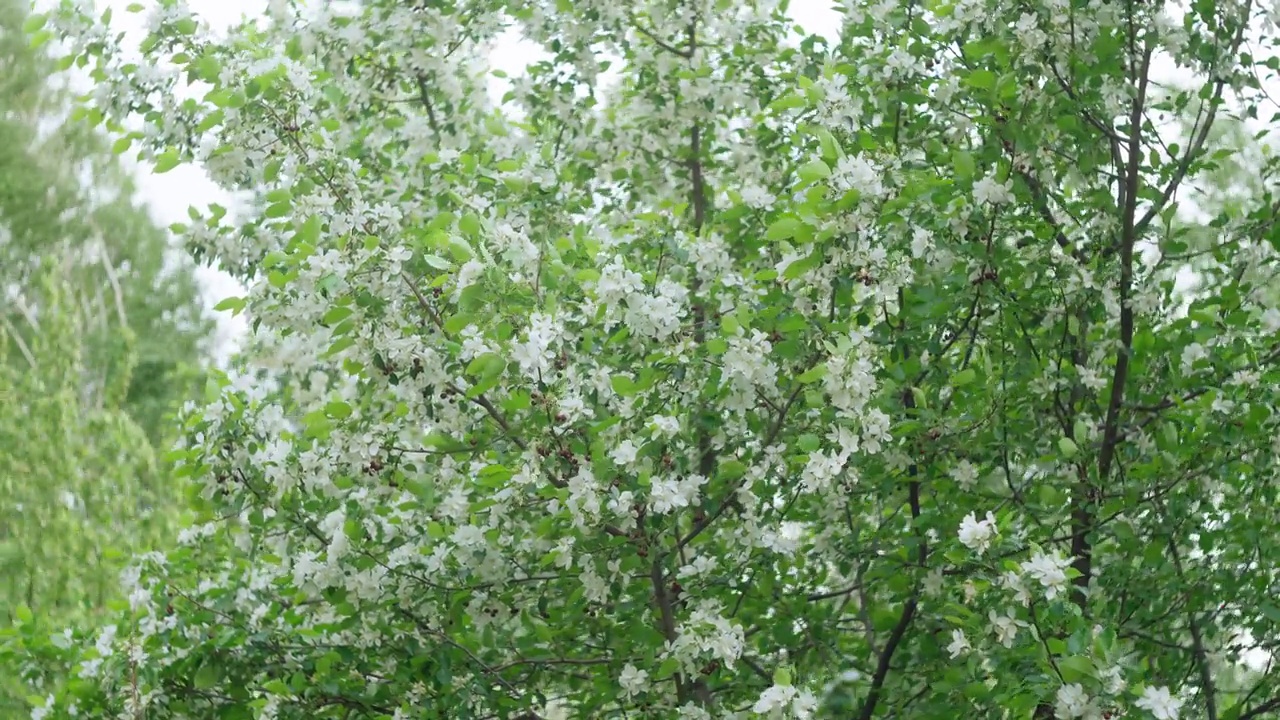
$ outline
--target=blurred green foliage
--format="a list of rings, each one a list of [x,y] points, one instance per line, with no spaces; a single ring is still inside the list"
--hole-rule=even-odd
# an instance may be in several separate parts
[[[174,437],[173,412],[203,385],[202,364],[212,324],[202,309],[192,263],[170,246],[167,232],[157,226],[138,202],[127,170],[110,151],[109,140],[81,123],[68,121],[71,91],[51,85],[49,60],[30,48],[21,28],[28,9],[26,0],[0,0],[0,626],[33,612],[52,628],[92,620],[118,594],[118,574],[130,554],[161,546],[178,524],[183,492],[158,459]],[[18,674],[0,667],[0,717],[26,716]]]

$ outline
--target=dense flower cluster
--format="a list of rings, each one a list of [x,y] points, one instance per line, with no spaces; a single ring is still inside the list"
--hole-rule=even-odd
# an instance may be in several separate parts
[[[1185,111],[1195,92],[1158,98],[1148,78],[1153,53],[1204,74],[1206,109],[1230,86],[1251,7],[1224,2],[1170,24],[1158,3],[843,3],[841,40],[795,39],[783,11],[770,2],[367,2],[294,14],[288,2],[273,3],[273,21],[215,40],[178,0],[153,13],[141,64],[69,6],[47,20],[102,82],[89,119],[144,117],[135,141],[160,170],[197,161],[228,188],[253,192],[256,203],[232,222],[223,208],[194,209],[183,233],[193,252],[240,276],[248,292],[221,305],[253,319],[253,345],[238,378],[225,378],[184,415],[185,441],[170,456],[195,483],[203,517],[173,554],[141,558],[131,578],[127,627],[68,658],[76,682],[39,679],[42,716],[497,718],[501,717],[808,718],[828,710],[863,717],[1181,717],[1187,708],[1236,706],[1238,719],[1258,715],[1280,688],[1267,673],[1230,690],[1217,679],[1244,629],[1261,645],[1280,635],[1259,533],[1272,525],[1280,354],[1263,326],[1277,300],[1257,279],[1278,267],[1266,197],[1250,217],[1225,218],[1205,296],[1175,294],[1180,250],[1169,204],[1180,184],[1212,160],[1206,130],[1178,148],[1160,138],[1147,113]],[[486,49],[509,23],[548,51],[496,106],[486,93]],[[202,99],[176,102],[173,89],[187,78],[209,85]],[[1248,513],[1213,519],[1212,496],[1250,507]]]

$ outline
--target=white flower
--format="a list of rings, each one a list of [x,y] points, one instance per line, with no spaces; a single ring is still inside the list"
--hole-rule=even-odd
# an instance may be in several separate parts
[[[674,417],[658,415],[650,419],[650,427],[655,434],[667,437],[672,437],[678,433],[680,429],[680,424],[678,419]]]
[[[1058,718],[1065,720],[1084,717],[1089,713],[1089,697],[1080,684],[1073,683],[1059,688],[1056,695],[1056,714]]]
[[[1030,602],[1030,595],[1022,582],[1022,577],[1016,571],[1007,571],[1000,577],[1000,583],[1002,587],[1013,592],[1015,600],[1024,606],[1028,606]]]
[[[974,203],[981,205],[986,203],[997,204],[1012,202],[1014,197],[1011,191],[1011,183],[998,183],[993,174],[975,183],[973,189]]]
[[[1209,354],[1205,347],[1199,343],[1194,342],[1184,348],[1181,357],[1181,369],[1184,374],[1192,374],[1194,364],[1200,360],[1208,359]]]
[[[54,696],[51,693],[46,699],[43,705],[33,708],[30,716],[32,720],[41,720],[47,716],[50,712],[55,700]]]
[[[752,183],[741,188],[740,193],[743,203],[748,206],[758,210],[769,209],[776,201],[776,197],[766,189],[757,184]]]
[[[559,336],[559,329],[549,316],[541,313],[535,313],[531,316],[526,342],[512,344],[512,358],[516,360],[524,374],[534,380],[539,380],[551,369],[555,353],[550,349]]]
[[[763,692],[753,706],[752,711],[757,714],[778,713],[784,710],[797,695],[797,690],[793,686],[775,684]]]
[[[611,452],[610,456],[614,463],[621,466],[624,466],[634,462],[637,456],[638,449],[632,441],[628,439],[617,444]]]
[[[962,630],[955,628],[952,632],[952,641],[947,647],[950,657],[954,659],[965,653],[969,652],[972,648],[967,638]]]
[[[646,691],[647,687],[648,674],[646,670],[638,669],[633,664],[626,664],[619,677],[619,683],[624,692],[629,697],[637,693]]]
[[[674,510],[692,505],[698,497],[698,489],[705,480],[700,476],[690,476],[686,478],[659,477],[652,480],[650,489],[649,504],[655,514],[664,514]]]
[[[939,568],[935,568],[926,575],[923,582],[924,593],[929,596],[937,596],[942,592],[944,581],[942,570]]]
[[[484,272],[484,265],[474,259],[466,262],[459,270],[456,275],[456,282],[454,298],[455,302],[462,290],[470,286],[476,282]]]
[[[1166,685],[1158,688],[1148,686],[1144,688],[1142,695],[1135,704],[1139,707],[1148,710],[1158,720],[1178,720],[1180,708],[1183,704],[1183,700],[1174,696]]]
[[[783,521],[776,530],[762,530],[760,540],[761,545],[775,552],[786,555],[795,554],[799,549],[804,539],[805,524],[793,521]]]
[[[995,524],[995,519],[992,513],[988,512],[985,519],[981,521],[977,520],[975,513],[969,513],[961,523],[958,534],[960,542],[981,556],[990,545],[992,540],[998,533]]]
[[[1039,553],[1028,561],[1024,561],[1021,565],[1022,570],[1033,578],[1039,581],[1046,589],[1046,599],[1051,601],[1056,598],[1059,593],[1065,589],[1068,579],[1065,571],[1070,567],[1071,560],[1062,556],[1060,552],[1055,551],[1051,554]]]
[[[739,387],[750,391],[758,386],[770,386],[776,384],[776,369],[768,357],[772,350],[772,345],[765,334],[758,330],[753,330],[751,336],[733,337],[728,340],[729,347],[723,357],[725,382],[733,382]]]
[[[971,463],[966,460],[960,460],[954,467],[950,469],[949,474],[963,489],[968,490],[972,488],[978,478],[978,471]]]
[[[695,577],[706,574],[714,570],[716,566],[716,561],[712,556],[706,555],[702,555],[694,558],[688,563],[681,567],[678,572],[678,576],[682,579],[691,577]]]
[[[1123,668],[1119,665],[1114,665],[1099,672],[1099,679],[1105,684],[1106,692],[1112,695],[1117,695],[1123,692],[1127,686],[1127,682],[1123,675]]]
[[[1265,333],[1272,334],[1280,333],[1280,309],[1274,308],[1268,308],[1261,316],[1262,326]]]
[[[460,547],[477,547],[485,544],[484,530],[474,525],[469,524],[457,527],[452,535],[453,542]]]
[[[800,690],[792,701],[792,715],[799,720],[805,720],[812,717],[817,710],[818,706],[818,699],[814,694],[806,690]]]
[[[870,163],[865,157],[848,155],[841,159],[837,164],[832,174],[832,184],[843,192],[854,190],[858,191],[863,197],[874,198],[882,196],[885,190],[882,180],[883,171]]]
[[[1022,623],[1012,618],[999,615],[993,610],[989,614],[989,618],[992,624],[993,631],[996,635],[997,641],[1007,648],[1012,647],[1013,642],[1017,635],[1019,627]]]

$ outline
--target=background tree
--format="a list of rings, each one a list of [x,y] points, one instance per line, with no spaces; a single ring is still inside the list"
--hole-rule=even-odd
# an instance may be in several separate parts
[[[58,629],[70,623],[93,624],[120,595],[119,574],[129,557],[171,539],[183,507],[182,487],[158,457],[175,438],[174,411],[202,388],[206,337],[212,325],[201,304],[190,259],[172,249],[166,232],[156,227],[134,197],[134,188],[103,134],[74,118],[72,95],[54,79],[55,65],[44,53],[33,50],[23,28],[28,6],[24,0],[0,0],[0,295],[0,546],[0,620],[40,617],[41,628]],[[7,665],[0,672],[0,715],[17,718],[28,706],[20,677]]]
[[[89,361],[83,388],[88,403],[102,402],[102,392],[116,373],[132,374],[125,404],[153,442],[166,443],[172,435],[165,416],[202,387],[201,367],[213,321],[205,315],[190,258],[171,247],[166,231],[157,227],[135,196],[134,185],[103,134],[80,121],[64,83],[49,80],[56,67],[45,54],[33,50],[22,28],[29,4],[21,0],[0,0],[0,61],[5,69],[0,81],[4,111],[0,119],[0,215],[5,231],[0,247],[0,285],[7,295],[2,311],[7,330],[29,341],[36,330],[31,320],[42,312],[37,301],[41,264],[51,256],[63,263],[58,272],[76,287],[88,289],[83,301],[91,303],[96,321],[80,327]],[[133,348],[124,347],[124,325],[131,327]],[[130,373],[125,357],[136,353],[137,372]]]
[[[183,501],[182,488],[163,467],[144,430],[124,408],[135,360],[132,338],[124,337],[110,379],[112,384],[97,390],[102,396],[90,406],[85,403],[84,378],[97,369],[81,338],[97,319],[84,311],[93,304],[83,289],[57,275],[58,262],[40,275],[40,329],[18,350],[26,365],[0,364],[0,396],[9,410],[0,420],[0,490],[5,498],[0,510],[0,606],[8,620],[31,624],[38,612],[41,627],[53,632],[71,622],[96,626],[96,619],[114,616],[109,604],[120,597],[119,575],[129,557],[152,548],[168,546],[177,528]],[[0,710],[16,716],[26,704],[20,676],[7,671],[0,686]],[[21,340],[14,334],[0,337],[0,347],[7,351]]]

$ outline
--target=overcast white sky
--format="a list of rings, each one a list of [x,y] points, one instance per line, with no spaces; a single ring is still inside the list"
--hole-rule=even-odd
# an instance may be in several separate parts
[[[202,208],[214,202],[230,207],[229,197],[211,182],[203,171],[191,166],[182,166],[163,175],[154,175],[148,166],[138,166],[136,173],[141,195],[148,204],[156,220],[164,225],[188,221],[187,208],[192,205]],[[225,28],[246,15],[260,15],[266,12],[267,0],[187,0],[190,8],[216,28]],[[807,31],[829,37],[839,29],[839,20],[832,0],[792,0],[789,15]],[[515,76],[538,55],[537,46],[521,40],[517,33],[511,32],[497,47],[492,58],[493,66]],[[240,294],[241,290],[227,275],[205,267],[200,272],[208,304],[212,306],[225,297]],[[233,319],[225,313],[219,317],[219,337],[217,344],[221,361],[234,347],[233,340],[244,331],[243,318]],[[100,7],[111,6],[115,9],[113,22],[139,33],[146,13],[127,13],[124,7],[137,0],[96,0]],[[1166,62],[1153,73],[1161,80],[1185,82],[1187,78]],[[503,82],[494,78],[495,93],[500,95]],[[149,9],[155,0],[140,0]],[[37,0],[37,5],[46,5],[53,0]]]

